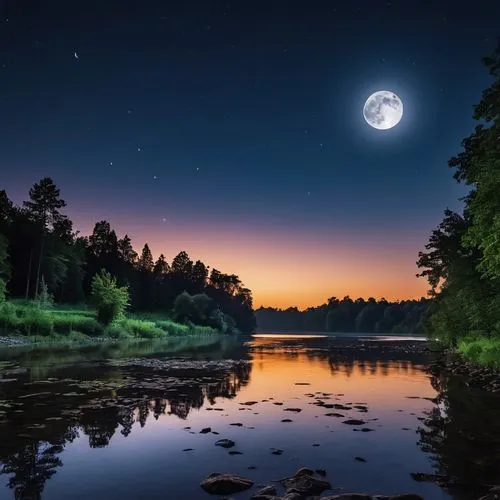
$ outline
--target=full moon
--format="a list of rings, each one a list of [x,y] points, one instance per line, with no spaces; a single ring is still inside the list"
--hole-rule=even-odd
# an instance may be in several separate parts
[[[373,93],[366,101],[363,110],[363,114],[366,121],[369,125],[379,130],[386,130],[394,127],[399,123],[403,115],[403,104],[400,98],[392,92],[383,90]]]

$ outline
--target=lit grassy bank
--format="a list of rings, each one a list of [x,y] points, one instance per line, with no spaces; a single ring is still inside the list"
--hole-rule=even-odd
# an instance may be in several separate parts
[[[491,338],[485,337],[466,337],[459,341],[458,346],[458,350],[463,356],[480,365],[488,366],[500,370],[500,338],[495,337]]]
[[[153,315],[138,317],[131,315],[126,315],[114,321],[110,325],[104,326],[97,320],[95,311],[89,309],[79,308],[57,307],[46,309],[39,307],[37,303],[11,301],[0,304],[0,335],[16,337],[26,337],[35,342],[44,341],[82,341],[101,338],[124,339],[159,339],[171,336],[182,336],[192,334],[205,334],[218,333],[215,329],[207,326],[187,325],[178,323],[165,316]]]

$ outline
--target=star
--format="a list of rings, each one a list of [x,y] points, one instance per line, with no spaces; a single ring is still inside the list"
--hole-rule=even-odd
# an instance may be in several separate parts
[[[167,222],[167,219],[166,218],[162,218],[162,222],[165,223]]]
[[[196,167],[196,171],[199,171],[199,167]]]
[[[155,174],[153,177],[154,180],[157,180],[158,178]]]
[[[139,152],[141,152],[141,147],[138,147],[137,150]]]
[[[79,56],[77,52],[75,51],[74,53],[74,57],[77,61],[79,58]]]
[[[109,165],[112,166],[113,164],[112,160],[111,162],[110,160]]]

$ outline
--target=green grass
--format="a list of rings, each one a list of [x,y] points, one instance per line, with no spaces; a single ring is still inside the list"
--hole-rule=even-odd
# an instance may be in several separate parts
[[[496,369],[500,369],[500,338],[496,337],[491,338],[485,337],[467,337],[459,341],[458,346],[458,351],[465,356],[465,357],[478,364],[488,366]]]
[[[116,320],[106,328],[105,333],[112,338],[146,338],[150,339],[163,338],[170,336],[183,336],[191,334],[212,334],[218,332],[210,327],[193,325],[191,326],[180,324],[167,319],[148,320],[131,317],[126,317],[121,319]]]
[[[63,339],[69,341],[78,341],[87,340],[91,337],[107,337],[115,339],[160,339],[172,336],[184,336],[192,334],[212,334],[218,332],[211,327],[180,324],[156,313],[137,315],[128,315],[117,320],[105,327],[97,321],[95,311],[82,306],[73,308],[66,306],[57,305],[52,308],[44,309],[34,302],[27,302],[23,300],[15,300],[0,304],[0,335],[19,336],[28,336],[33,342],[48,341],[59,341]]]

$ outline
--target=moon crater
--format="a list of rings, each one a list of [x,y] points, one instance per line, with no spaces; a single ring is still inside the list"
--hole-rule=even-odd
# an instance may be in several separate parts
[[[386,130],[394,127],[399,123],[403,115],[403,104],[400,98],[392,92],[388,91],[377,91],[370,96],[366,101],[363,110],[363,115],[367,123],[371,126],[379,130]]]

